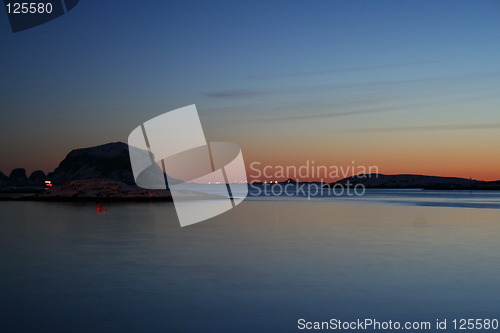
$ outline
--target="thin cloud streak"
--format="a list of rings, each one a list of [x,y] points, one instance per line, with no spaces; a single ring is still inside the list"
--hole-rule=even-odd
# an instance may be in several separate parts
[[[489,124],[474,124],[452,125],[437,125],[419,126],[397,127],[375,128],[369,128],[348,130],[348,132],[388,132],[411,131],[430,131],[453,130],[464,130],[487,129],[495,129],[500,128],[500,123],[491,123]]]
[[[392,81],[380,81],[359,83],[347,84],[333,84],[309,86],[300,86],[287,88],[277,89],[257,90],[259,89],[245,89],[223,90],[205,93],[205,96],[211,98],[236,99],[242,98],[259,97],[266,95],[285,93],[300,93],[317,92],[322,90],[337,89],[353,88],[369,86],[386,85],[421,82],[429,80],[431,78],[424,78],[422,79],[394,80]]]
[[[378,81],[343,84],[330,84],[316,85],[300,86],[285,88],[261,90],[263,89],[233,89],[216,91],[205,93],[205,97],[223,99],[240,99],[260,97],[265,95],[269,95],[287,93],[303,93],[316,92],[324,90],[339,89],[354,88],[389,85],[398,85],[410,83],[417,83],[433,81],[448,80],[487,78],[489,77],[496,78],[500,77],[500,71],[492,71],[494,72],[478,73],[474,73],[455,75],[450,75],[400,80]]]
[[[349,98],[348,100],[336,103],[332,102],[318,102],[317,100],[300,102],[300,106],[297,102],[290,103],[282,102],[278,103],[274,102],[272,103],[277,105],[271,109],[280,110],[289,107],[295,107],[299,106],[304,107],[319,106],[333,108],[357,105],[370,103],[374,104],[382,102],[405,100],[409,100],[417,98],[424,98],[438,96],[459,94],[461,95],[480,92],[484,92],[484,89],[478,89],[474,90],[470,89],[462,89],[460,90],[454,90],[439,92],[411,94],[398,94],[393,96],[389,99],[386,97],[379,97],[361,98],[358,96]],[[263,107],[257,102],[250,102],[252,103],[240,104],[233,104],[229,106],[212,106],[204,108],[204,111],[213,113],[216,112],[224,112],[228,111],[232,112],[245,110],[252,111]],[[454,98],[450,98],[443,100],[432,101],[437,104],[442,103],[473,100],[500,98],[500,93],[499,93],[489,95]],[[268,103],[265,110],[270,110]]]
[[[439,63],[442,61],[414,61],[416,62],[411,62],[391,64],[383,65],[362,67],[346,68],[329,69],[314,71],[291,73],[282,74],[264,75],[253,75],[247,76],[247,78],[260,80],[265,79],[281,78],[298,77],[304,76],[319,75],[339,73],[367,71],[383,69],[387,69],[403,67],[430,64]]]
[[[334,113],[319,114],[309,115],[304,115],[284,117],[262,120],[268,122],[274,122],[278,121],[280,122],[286,120],[294,120],[315,119],[328,118],[349,116],[353,116],[357,115],[366,114],[386,112],[403,109],[404,108],[419,106],[419,104],[410,104],[408,105],[399,106],[391,107],[385,107],[362,110],[349,111]]]
[[[137,110],[135,111],[144,110],[148,110],[161,109],[168,110],[172,107],[170,106],[135,106],[131,107],[120,107],[98,108],[92,108],[76,110],[53,111],[49,112],[51,114],[57,114],[80,113],[90,113],[101,112],[116,111],[120,111]]]
[[[315,114],[291,116],[269,118],[265,118],[253,119],[245,120],[246,123],[252,122],[253,123],[259,123],[278,122],[298,120],[321,119],[331,118],[338,117],[353,116],[367,114],[387,112],[399,110],[408,108],[417,107],[428,103],[419,103],[417,104],[408,104],[396,106],[388,107],[383,107],[350,111],[331,113]],[[242,122],[239,119],[238,122]]]
[[[206,93],[205,96],[211,98],[218,98],[235,99],[240,98],[257,97],[262,95],[274,93],[273,92],[272,90],[268,91],[248,89],[235,89],[233,90],[224,90],[213,92]]]
[[[264,122],[278,122],[298,120],[320,119],[325,118],[329,118],[360,115],[367,114],[389,112],[412,108],[431,105],[461,101],[465,101],[489,98],[496,98],[500,97],[500,94],[493,94],[495,95],[480,96],[468,97],[453,99],[436,101],[416,103],[374,108],[350,111],[332,113],[312,114],[269,118],[251,119],[245,121],[248,122],[259,123]],[[358,130],[351,130],[354,131],[376,131],[379,129],[360,129]]]

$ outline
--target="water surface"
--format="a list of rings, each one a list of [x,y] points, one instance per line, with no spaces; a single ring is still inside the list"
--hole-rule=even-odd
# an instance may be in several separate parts
[[[434,321],[438,318],[491,318],[499,315],[500,235],[498,201],[495,193],[469,194],[458,191],[429,194],[385,190],[356,200],[349,198],[285,198],[250,197],[231,211],[207,221],[185,228],[179,226],[172,203],[109,203],[106,211],[98,214],[93,203],[80,204],[48,202],[0,202],[0,332],[296,332],[298,318],[317,320],[366,318]]]

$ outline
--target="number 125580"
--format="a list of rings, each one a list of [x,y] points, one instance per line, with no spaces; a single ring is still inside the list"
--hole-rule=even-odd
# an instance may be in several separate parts
[[[20,3],[19,1],[14,3],[7,3],[6,6],[8,14],[48,14],[52,13],[53,7],[52,3],[24,2]]]
[[[455,330],[488,330],[490,329],[495,330],[499,328],[499,323],[498,319],[453,319],[452,322]]]

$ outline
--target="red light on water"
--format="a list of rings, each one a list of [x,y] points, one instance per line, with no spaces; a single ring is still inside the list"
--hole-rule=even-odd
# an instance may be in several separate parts
[[[98,203],[96,209],[96,210],[99,214],[101,212],[106,212],[107,210],[107,208],[102,206],[102,204],[100,203]]]

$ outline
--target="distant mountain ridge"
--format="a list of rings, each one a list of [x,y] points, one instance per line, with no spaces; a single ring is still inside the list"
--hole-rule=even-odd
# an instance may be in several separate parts
[[[500,189],[500,181],[489,182],[463,178],[453,177],[447,177],[407,174],[389,175],[379,174],[364,174],[350,177],[325,185],[328,187],[332,187],[338,184],[345,186],[355,186],[359,184],[363,185],[366,188],[413,188],[436,189]]]

